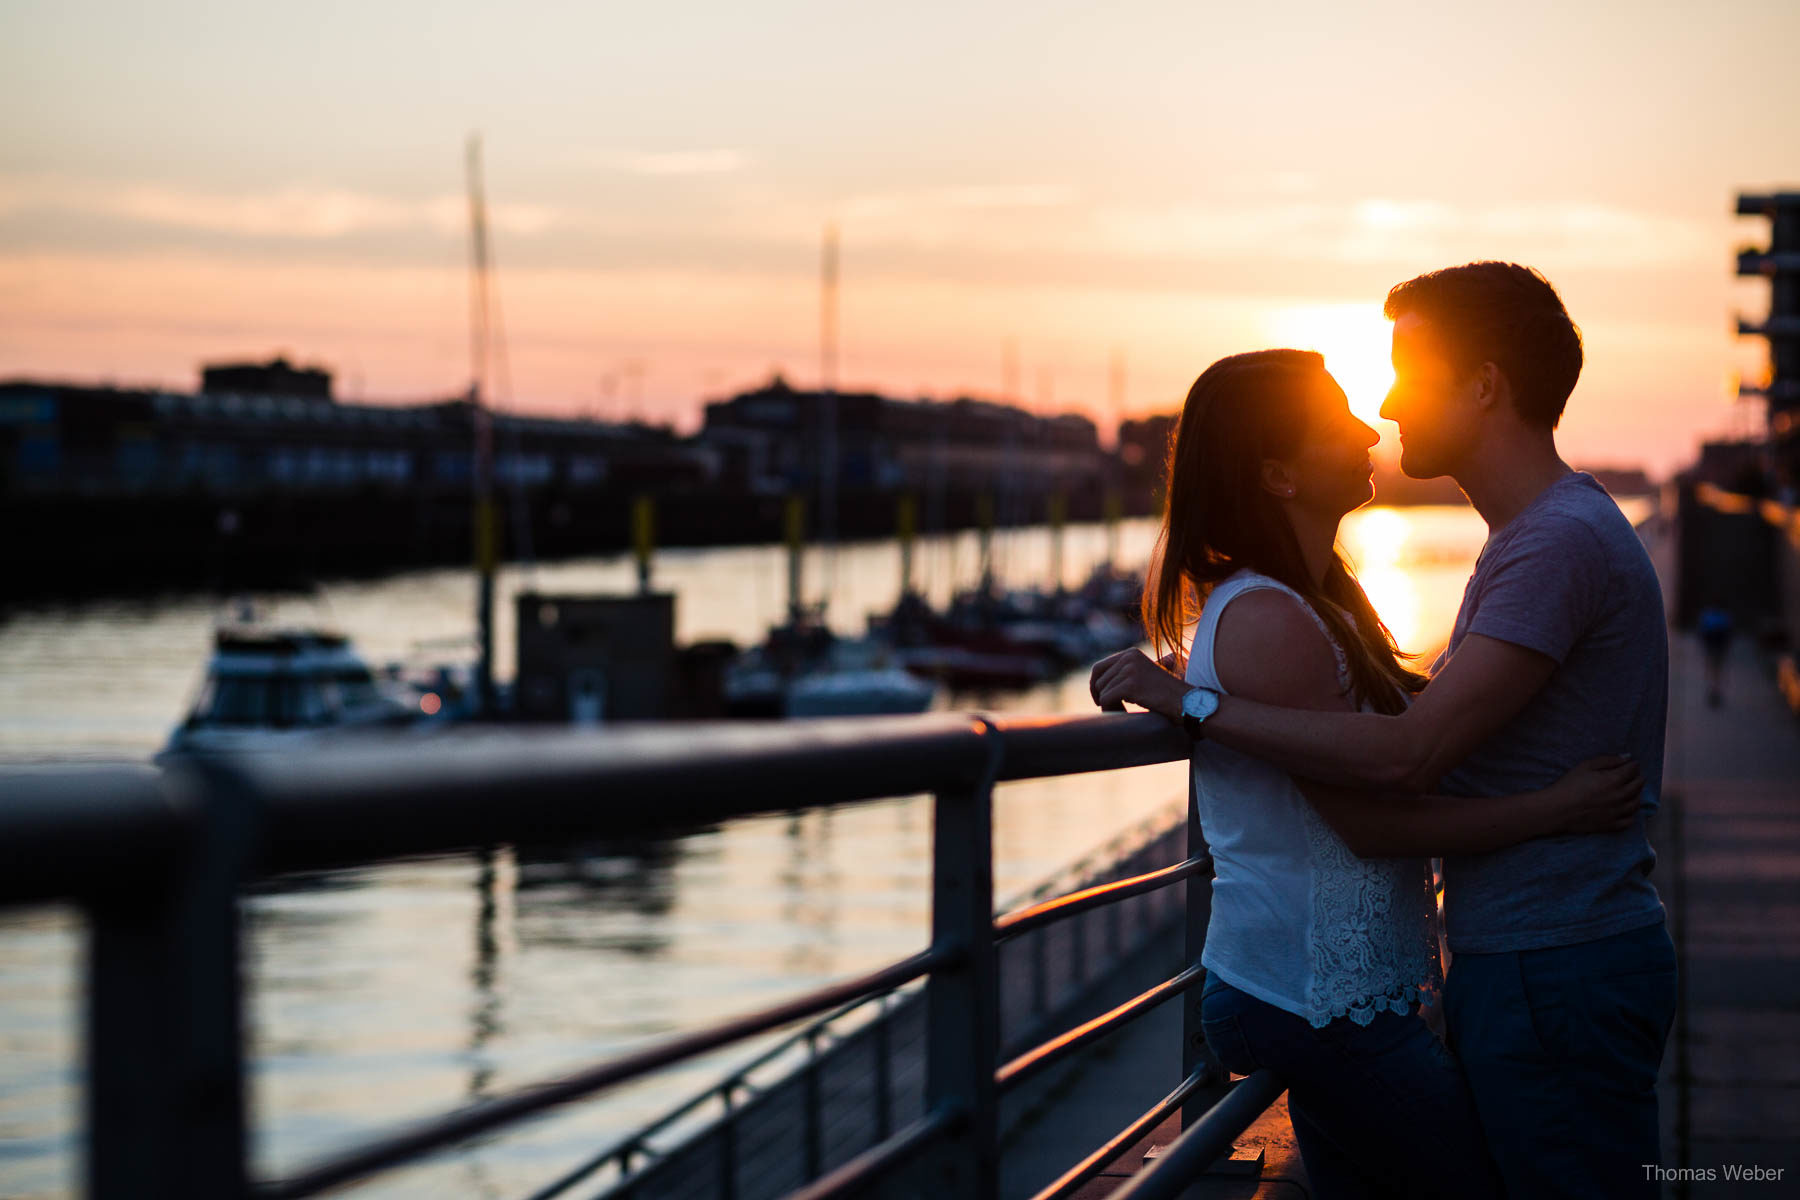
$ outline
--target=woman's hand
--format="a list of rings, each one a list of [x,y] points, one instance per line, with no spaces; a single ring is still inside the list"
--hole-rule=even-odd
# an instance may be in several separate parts
[[[1583,761],[1545,791],[1562,820],[1558,831],[1564,834],[1589,834],[1621,831],[1631,827],[1641,806],[1643,779],[1637,764],[1628,757],[1604,756]]]
[[[1146,656],[1141,650],[1134,648],[1110,655],[1095,665],[1090,676],[1090,692],[1096,704],[1104,710],[1123,711],[1124,702],[1133,703],[1174,720],[1180,720],[1182,699],[1190,688],[1186,682]]]

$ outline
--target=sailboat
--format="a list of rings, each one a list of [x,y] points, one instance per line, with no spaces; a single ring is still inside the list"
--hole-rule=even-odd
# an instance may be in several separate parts
[[[723,681],[724,708],[731,715],[804,717],[917,713],[931,707],[938,686],[903,669],[888,642],[872,637],[849,639],[834,634],[825,622],[825,600],[809,606],[802,599],[802,557],[805,538],[803,502],[792,496],[785,515],[788,556],[788,617],[784,624],[772,628],[763,644],[751,648],[726,668]],[[837,230],[826,227],[822,259],[820,516],[827,561],[827,594],[835,581],[836,433],[835,391],[837,304]]]

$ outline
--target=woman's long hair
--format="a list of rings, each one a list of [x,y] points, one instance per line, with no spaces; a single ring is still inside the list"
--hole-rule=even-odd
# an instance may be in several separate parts
[[[1211,365],[1191,387],[1169,452],[1166,510],[1142,601],[1144,625],[1158,654],[1170,651],[1185,666],[1184,635],[1213,586],[1246,566],[1288,586],[1305,599],[1347,655],[1352,699],[1389,715],[1403,710],[1407,695],[1425,686],[1426,678],[1404,665],[1404,655],[1336,549],[1322,587],[1313,582],[1289,519],[1260,481],[1263,460],[1292,456],[1306,436],[1311,401],[1335,386],[1316,352],[1269,350],[1229,356]]]

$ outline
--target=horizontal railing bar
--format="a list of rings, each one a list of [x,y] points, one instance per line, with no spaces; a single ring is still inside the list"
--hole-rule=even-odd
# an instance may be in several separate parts
[[[990,718],[1005,748],[998,779],[1006,781],[1136,767],[1188,759],[1193,744],[1188,735],[1160,715],[1148,713],[1068,717],[997,716]]]
[[[1282,1095],[1287,1086],[1268,1070],[1261,1070],[1240,1081],[1199,1120],[1182,1133],[1151,1165],[1111,1195],[1113,1200],[1175,1200],[1184,1195],[1195,1179],[1228,1151],[1235,1140]]]
[[[557,844],[588,837],[631,837],[672,833],[750,815],[932,791],[977,777],[988,762],[987,737],[974,720],[952,714],[797,721],[777,724],[701,723],[583,732],[464,734],[453,741],[422,742],[401,753],[394,745],[305,756],[241,756],[230,763],[245,790],[261,799],[268,872],[308,869],[498,843]]]
[[[1063,1200],[1096,1176],[1111,1162],[1154,1129],[1185,1102],[1192,1094],[1210,1083],[1213,1079],[1211,1064],[1203,1063],[1160,1102],[1128,1125],[1116,1135],[1037,1194],[1032,1200]]]
[[[94,891],[129,887],[152,873],[170,871],[178,862],[177,854],[194,828],[193,809],[172,799],[152,767],[122,766],[36,767],[7,769],[0,778],[0,904],[79,897]]]
[[[1198,856],[1152,872],[1086,888],[1009,913],[997,919],[994,924],[996,941],[1003,942],[1058,920],[1165,887],[1189,878],[1212,864],[1209,856]]]
[[[323,1161],[290,1178],[258,1184],[253,1193],[271,1200],[310,1195],[407,1161],[554,1106],[595,1093],[716,1048],[804,1019],[857,998],[891,989],[958,961],[963,951],[935,947],[884,968],[804,995],[798,998],[688,1034],[681,1035],[567,1077],[521,1088],[507,1095],[445,1114],[404,1132],[383,1137]]]
[[[0,771],[0,794],[29,800],[0,806],[0,866],[0,903],[63,899],[113,885],[123,872],[165,865],[193,818],[174,798],[200,789],[257,807],[260,874],[359,865],[392,857],[449,852],[480,846],[664,834],[764,812],[933,791],[979,775],[989,762],[988,736],[1002,738],[1002,780],[1134,767],[1186,757],[1189,742],[1160,716],[1130,715],[993,719],[989,736],[975,717],[940,714],[757,723],[692,723],[616,727],[601,732],[464,727],[451,737],[409,732],[350,739],[310,752],[220,754],[173,765],[160,782],[149,768],[19,768]]]
[[[885,1141],[865,1151],[808,1185],[790,1194],[786,1200],[824,1200],[851,1195],[882,1179],[938,1139],[954,1131],[964,1114],[953,1109],[941,1109],[928,1114],[909,1125]]]
[[[1004,1091],[1057,1061],[1190,987],[1204,976],[1204,969],[1197,963],[1189,966],[1177,975],[1110,1010],[1049,1040],[1011,1060],[996,1073],[996,1084]]]
[[[548,1200],[578,1183],[630,1146],[650,1155],[656,1152],[646,1144],[649,1139],[711,1100],[717,1099],[725,1088],[736,1086],[748,1087],[747,1075],[788,1053],[810,1036],[864,1006],[881,1003],[892,990],[857,998],[824,1015],[816,1022],[784,1039],[737,1068],[729,1075],[613,1144],[529,1196],[524,1200]],[[874,1020],[886,1020],[885,1012]]]

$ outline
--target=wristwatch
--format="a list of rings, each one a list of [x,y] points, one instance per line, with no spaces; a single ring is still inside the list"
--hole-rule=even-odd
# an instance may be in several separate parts
[[[1204,737],[1202,725],[1217,709],[1220,701],[1220,693],[1208,687],[1194,687],[1185,693],[1181,705],[1183,726],[1191,738],[1199,740]]]

